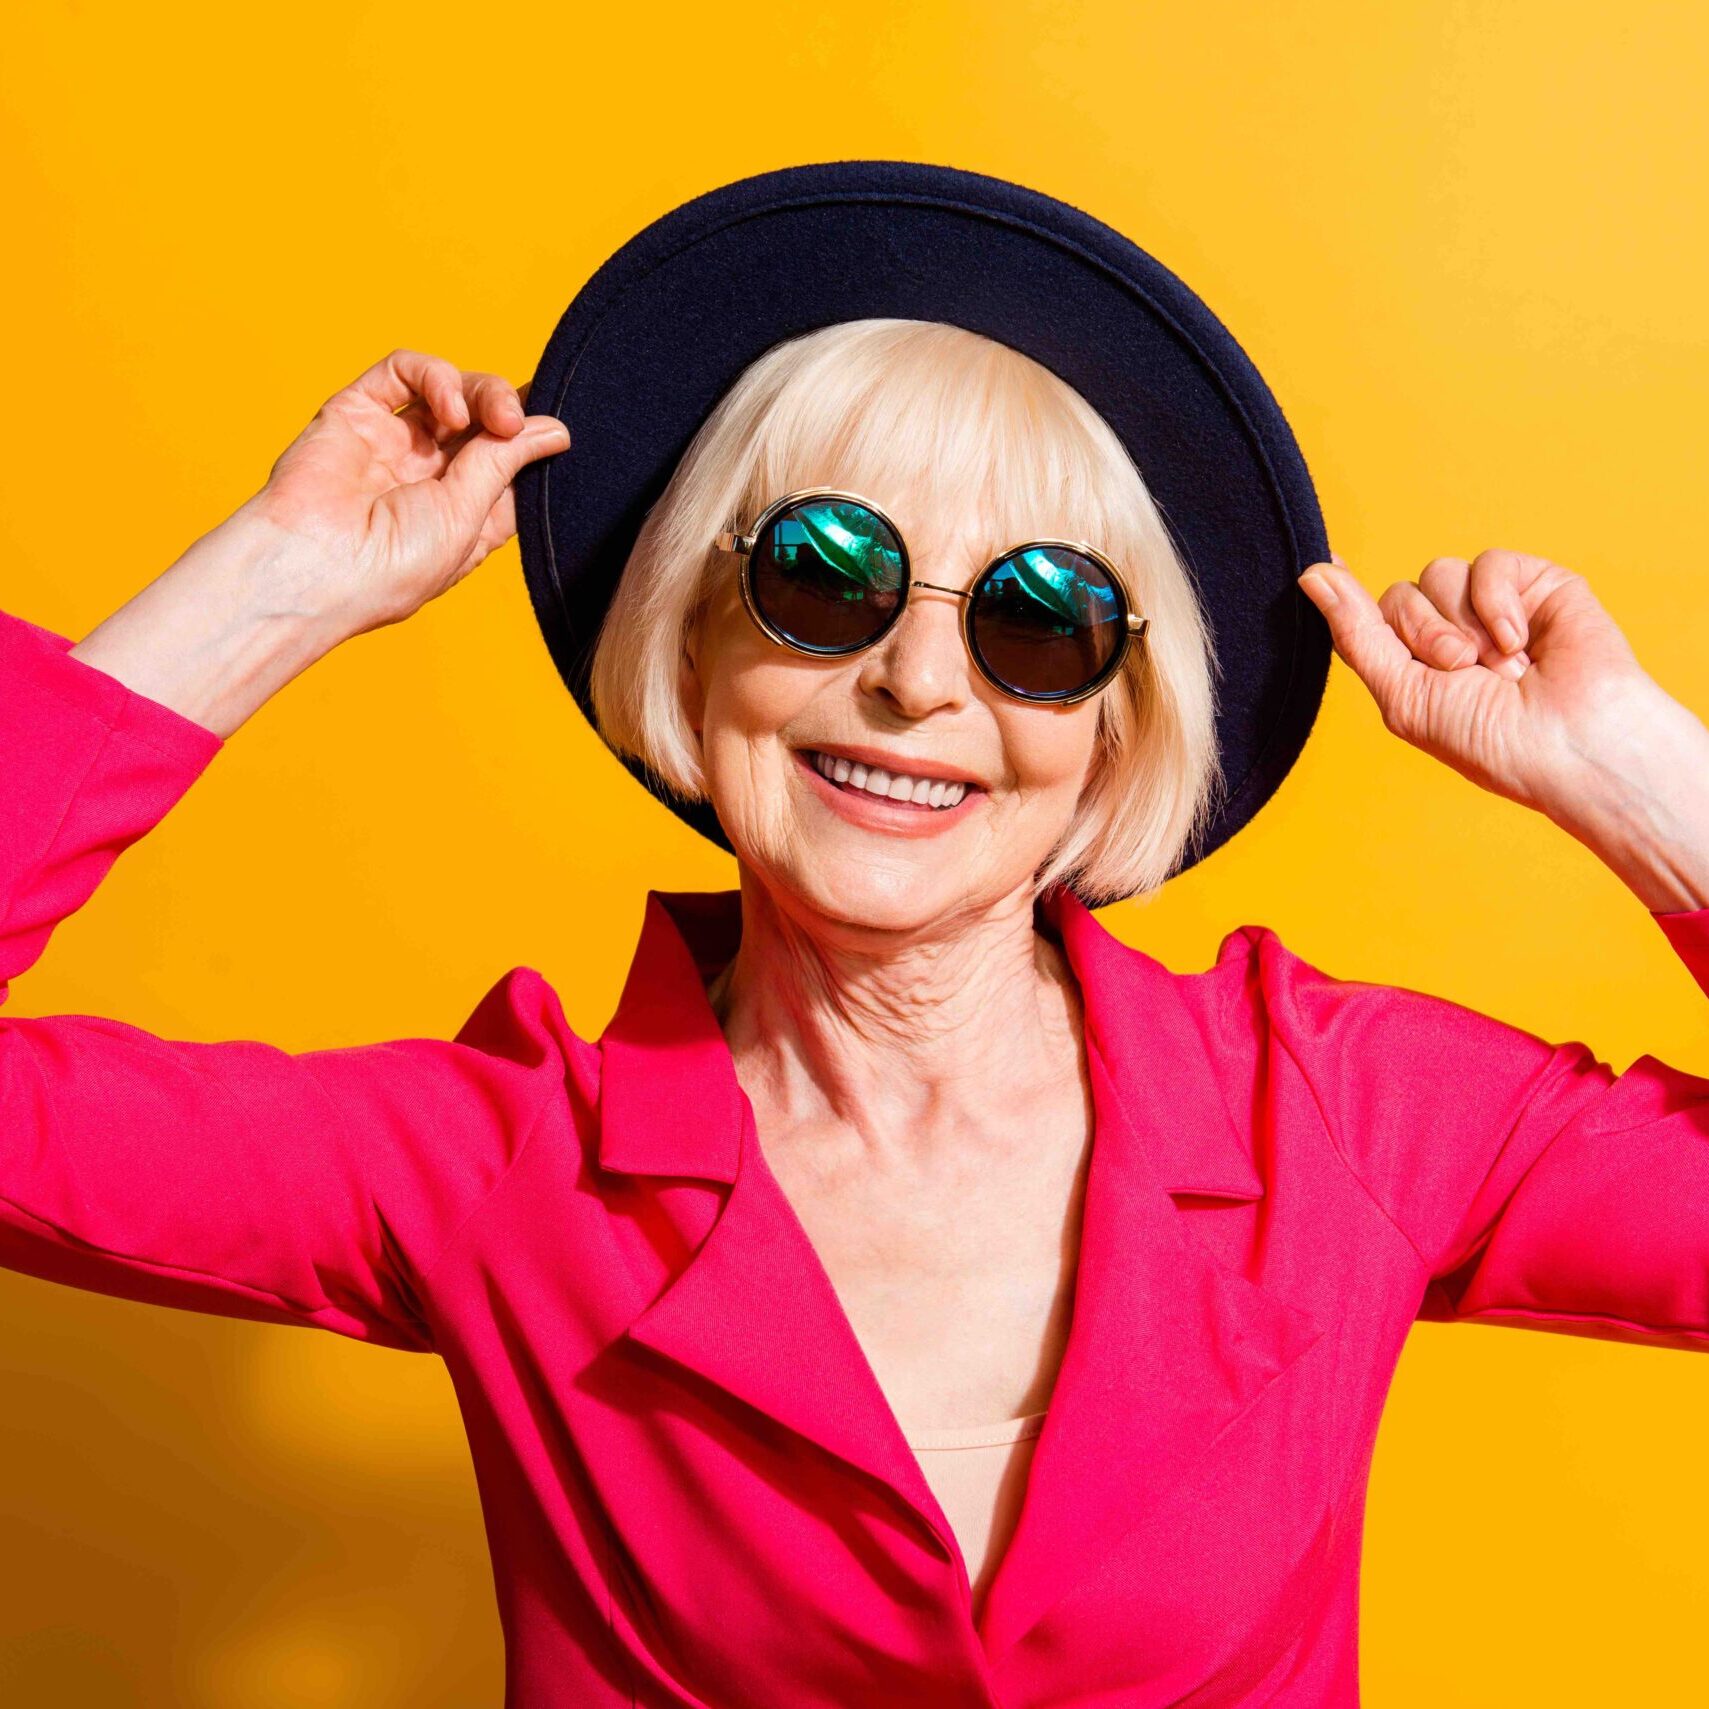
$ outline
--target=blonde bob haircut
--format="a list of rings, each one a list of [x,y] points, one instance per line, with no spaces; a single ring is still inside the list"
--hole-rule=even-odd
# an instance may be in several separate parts
[[[1198,844],[1223,786],[1215,729],[1217,659],[1197,594],[1140,473],[1112,428],[1077,391],[1036,361],[1006,345],[945,323],[878,317],[830,325],[777,344],[750,364],[703,423],[640,530],[598,637],[589,686],[602,736],[682,800],[707,799],[697,740],[681,706],[679,674],[685,646],[719,578],[738,575],[740,561],[713,546],[719,530],[746,527],[778,496],[813,485],[863,493],[887,509],[908,538],[909,496],[929,506],[932,491],[976,496],[989,531],[988,556],[1028,538],[1061,537],[1093,543],[1115,562],[1149,631],[1097,699],[1096,754],[1074,816],[1035,877],[1035,895],[1061,882],[1098,901],[1158,890],[1185,850]]]

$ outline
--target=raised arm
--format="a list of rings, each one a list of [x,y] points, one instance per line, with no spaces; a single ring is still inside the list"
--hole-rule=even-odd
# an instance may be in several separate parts
[[[0,1019],[0,1264],[49,1279],[162,1304],[320,1327],[397,1346],[427,1348],[432,1334],[415,1283],[524,1147],[542,1110],[564,1094],[562,1044],[543,981],[520,968],[495,989],[454,1040],[414,1039],[295,1055],[258,1041],[187,1042],[162,1039],[120,1021],[80,1015]],[[330,402],[276,467],[267,488],[81,644],[0,612],[0,1002],[126,848],[158,823],[258,704],[342,638],[399,618],[467,573],[509,531],[508,480],[520,462],[562,443],[543,430],[532,435],[434,425],[469,394],[501,413],[503,382],[459,376],[454,397],[442,365],[403,352]]]
[[[491,373],[461,371],[444,358],[397,349],[331,397],[275,464],[263,488],[74,648],[73,655],[225,739],[289,679],[354,635],[403,620],[457,584],[516,531],[511,481],[528,462],[568,448],[569,432],[554,416],[524,416],[526,392]]]
[[[1421,1318],[1497,1322],[1709,1351],[1709,1080],[1646,1054],[1619,1073],[1583,1041],[1553,1042],[1427,993],[1329,977],[1268,938],[1260,947],[1275,1027],[1309,1079],[1343,1157],[1420,1257]],[[1315,567],[1339,597],[1312,592],[1331,623],[1338,652],[1371,688],[1389,729],[1484,786],[1542,812],[1600,856],[1641,900],[1705,997],[1709,997],[1709,729],[1648,677],[1582,577],[1538,557],[1491,551],[1474,560],[1434,559],[1417,585],[1398,582],[1374,603],[1342,563]],[[1515,624],[1513,649],[1494,641],[1504,618]]]
[[[1336,652],[1369,689],[1389,731],[1492,793],[1542,813],[1604,860],[1653,913],[1691,912],[1709,905],[1709,728],[1648,675],[1584,576],[1537,555],[1490,549],[1469,560],[1442,556],[1429,562],[1416,582],[1396,581],[1375,601],[1340,559],[1308,568],[1300,582],[1328,621]]]

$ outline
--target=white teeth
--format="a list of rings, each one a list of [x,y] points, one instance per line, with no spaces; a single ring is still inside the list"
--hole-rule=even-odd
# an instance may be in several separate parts
[[[815,768],[835,782],[888,799],[939,808],[953,807],[963,799],[968,787],[965,783],[892,774],[879,767],[869,768],[859,763],[813,751],[811,757]]]

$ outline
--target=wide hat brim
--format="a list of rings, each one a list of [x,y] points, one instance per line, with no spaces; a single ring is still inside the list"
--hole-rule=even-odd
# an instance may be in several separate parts
[[[1082,393],[1121,438],[1152,493],[1193,580],[1213,634],[1219,669],[1217,735],[1227,789],[1204,837],[1177,862],[1176,873],[1201,860],[1247,824],[1278,788],[1305,744],[1321,703],[1333,649],[1327,623],[1296,582],[1304,568],[1329,556],[1325,527],[1304,459],[1277,401],[1232,334],[1174,274],[1118,231],[1061,200],[993,176],[925,163],[851,160],[787,167],[726,184],[676,207],[631,238],[596,271],[563,313],[534,371],[527,408],[565,421],[572,449],[530,464],[515,481],[519,547],[531,602],[558,673],[597,731],[588,678],[600,625],[644,519],[710,411],[752,361],[783,340],[832,323],[892,316],[957,324],[1026,353]],[[691,826],[726,850],[731,847],[710,804],[681,801],[637,761],[619,755],[629,772]],[[1120,899],[1081,894],[1093,906]]]

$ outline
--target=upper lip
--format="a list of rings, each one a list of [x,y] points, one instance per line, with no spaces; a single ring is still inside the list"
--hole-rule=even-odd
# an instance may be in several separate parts
[[[815,752],[842,758],[872,768],[881,768],[890,774],[961,783],[974,788],[985,787],[978,779],[966,772],[916,756],[890,753],[876,748],[849,744],[814,743],[802,745],[804,752]]]

